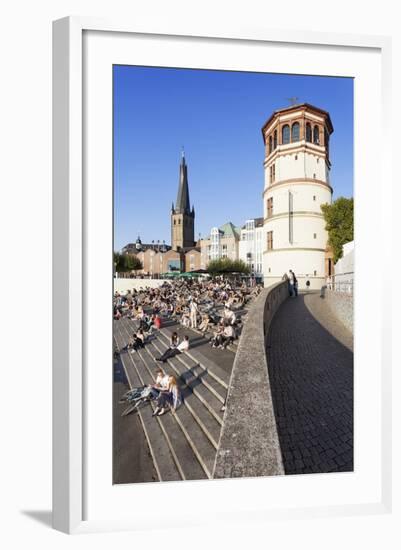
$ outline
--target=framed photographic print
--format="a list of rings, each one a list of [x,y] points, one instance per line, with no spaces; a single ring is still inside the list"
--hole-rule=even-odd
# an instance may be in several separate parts
[[[368,251],[374,247],[383,277],[389,261],[381,242],[386,226],[384,198],[392,194],[383,146],[388,128],[389,40],[378,38],[246,30],[148,29],[84,18],[69,18],[54,22],[54,527],[67,532],[152,528],[155,502],[171,502],[158,521],[160,527],[183,522],[197,526],[200,522],[261,521],[274,517],[383,512],[390,506],[389,402],[383,399],[390,382],[384,291],[370,296],[368,316],[365,297],[370,291]]]

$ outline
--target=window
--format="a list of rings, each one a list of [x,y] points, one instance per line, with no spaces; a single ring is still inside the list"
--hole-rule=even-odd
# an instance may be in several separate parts
[[[313,131],[313,143],[319,145],[319,127],[316,125],[315,124]]]
[[[313,173],[313,178],[316,179],[316,173]]]
[[[295,155],[295,160],[298,160],[298,155]]]
[[[295,122],[292,126],[291,131],[291,141],[294,142],[299,141],[300,139],[300,127],[299,122]]]
[[[317,163],[319,163],[319,159],[320,160],[318,156],[317,158]]]
[[[269,274],[271,272],[271,268],[269,266],[268,270]]]
[[[274,131],[273,146],[273,150],[276,149],[277,145],[277,130]]]
[[[181,219],[179,219],[178,222],[179,226],[181,223]]]
[[[312,142],[312,134],[311,127],[310,123],[307,123],[306,126],[306,141],[308,142]]]
[[[313,201],[316,201],[316,196],[313,196]]]
[[[273,183],[275,180],[275,166],[273,163],[270,167],[269,172],[269,179],[270,183]]]
[[[315,277],[317,275],[317,271],[315,269],[314,274]]]
[[[267,217],[271,217],[273,214],[273,197],[269,197],[267,201]]]
[[[268,233],[267,231],[267,250],[272,250],[273,248],[273,231],[269,231]]]
[[[273,148],[272,140],[272,136],[270,136],[268,142],[268,154],[270,154],[272,152]]]
[[[317,235],[315,232],[313,235],[314,240],[315,238],[316,240]]]
[[[176,220],[174,218],[174,225],[176,225]]]
[[[282,129],[282,144],[286,144],[290,143],[290,129],[289,125],[284,125]]]

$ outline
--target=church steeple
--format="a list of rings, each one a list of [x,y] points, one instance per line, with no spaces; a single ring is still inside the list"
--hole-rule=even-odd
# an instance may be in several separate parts
[[[180,166],[179,184],[176,203],[175,210],[176,213],[190,213],[190,203],[189,196],[188,181],[187,166],[185,160],[185,154],[182,150],[182,158]]]
[[[177,250],[194,246],[194,224],[195,212],[193,206],[191,211],[189,195],[188,174],[187,165],[185,159],[185,154],[183,150],[179,171],[179,183],[176,204],[172,204],[171,219],[171,242],[173,250]]]

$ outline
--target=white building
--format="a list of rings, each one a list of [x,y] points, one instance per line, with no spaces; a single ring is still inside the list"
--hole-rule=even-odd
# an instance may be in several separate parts
[[[333,130],[329,114],[325,111],[307,104],[295,105],[275,111],[262,128],[263,137],[265,145],[265,180],[263,196],[264,208],[264,235],[263,272],[265,287],[282,279],[283,274],[292,269],[298,278],[300,289],[305,288],[308,280],[312,289],[319,289],[325,284],[326,278],[327,234],[321,204],[332,202],[332,189],[330,183],[329,137]]]
[[[240,229],[230,222],[228,222],[220,227],[213,227],[210,232],[210,236],[206,239],[201,239],[201,268],[206,269],[210,261],[222,258],[228,258],[232,260],[238,259],[238,252],[240,236]]]
[[[263,237],[264,233],[263,222],[263,218],[258,218],[247,220],[245,224],[241,229],[239,248],[239,259],[243,260],[249,267],[251,273],[257,278],[262,278],[263,276],[262,270],[263,250],[263,246],[264,242]]]

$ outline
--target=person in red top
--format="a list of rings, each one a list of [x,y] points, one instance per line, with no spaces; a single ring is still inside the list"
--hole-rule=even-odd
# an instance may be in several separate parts
[[[159,330],[161,327],[161,320],[160,316],[156,314],[154,320],[154,326]]]

